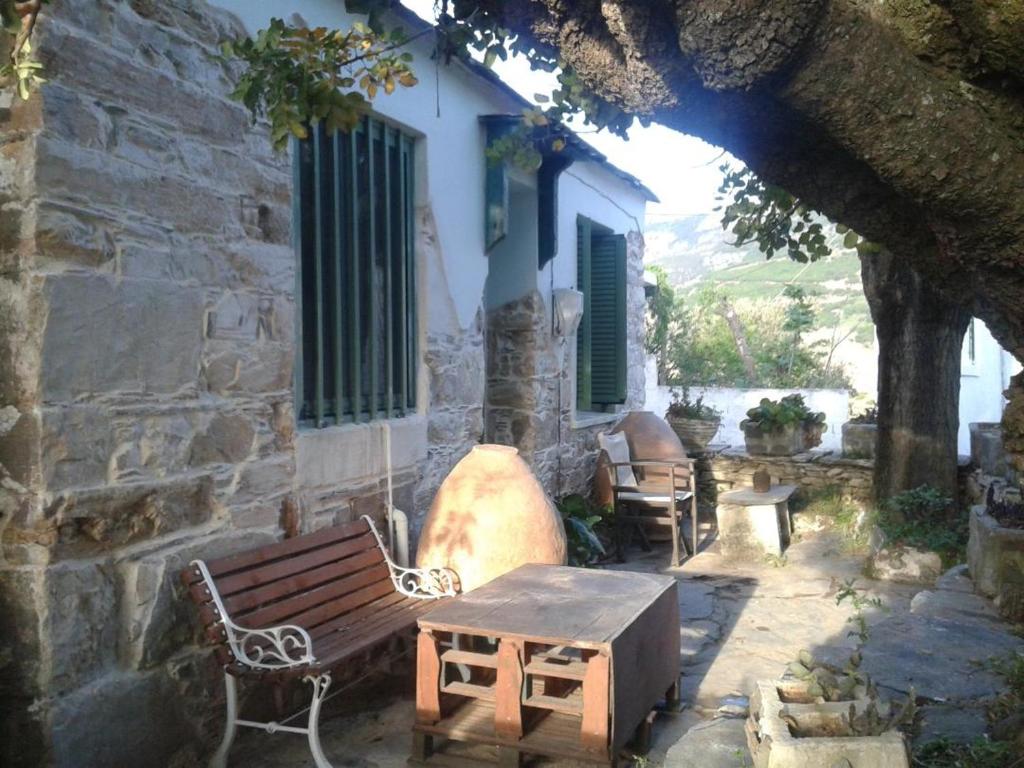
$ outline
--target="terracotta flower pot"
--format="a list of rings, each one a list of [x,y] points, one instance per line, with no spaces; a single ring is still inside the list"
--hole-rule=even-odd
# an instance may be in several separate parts
[[[625,434],[630,450],[630,454],[633,459],[670,460],[687,458],[687,453],[678,436],[664,419],[650,411],[634,411],[625,415],[609,432]],[[599,505],[610,505],[612,501],[611,487],[603,458],[599,458],[595,479],[595,498]]]
[[[712,420],[692,419],[668,416],[667,421],[689,454],[702,454],[720,427],[720,420]]]
[[[463,591],[469,591],[525,563],[565,564],[567,553],[565,534],[560,516],[538,480],[513,446],[480,445],[475,447],[452,470],[440,487],[421,531],[416,559],[418,567],[448,567],[458,575]]]

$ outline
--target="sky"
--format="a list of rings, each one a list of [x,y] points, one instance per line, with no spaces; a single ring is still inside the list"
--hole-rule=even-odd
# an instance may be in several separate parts
[[[606,131],[596,132],[580,127],[581,136],[609,158],[612,163],[637,177],[655,193],[661,202],[647,205],[648,223],[689,215],[710,213],[717,204],[715,196],[722,177],[718,167],[732,158],[720,149],[694,137],[657,125],[645,128],[635,122],[629,133],[629,140],[624,140]],[[535,93],[550,93],[555,87],[554,77],[550,74],[531,70],[523,56],[496,61],[493,68],[498,75],[526,99],[533,101]],[[433,0],[402,0],[403,4],[425,19],[433,20]]]

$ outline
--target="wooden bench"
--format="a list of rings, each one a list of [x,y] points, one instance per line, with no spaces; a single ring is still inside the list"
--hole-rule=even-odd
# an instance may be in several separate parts
[[[455,575],[446,569],[408,569],[393,563],[371,519],[366,518],[209,562],[194,560],[180,575],[190,597],[197,604],[204,631],[225,671],[227,718],[223,741],[209,764],[214,768],[224,767],[238,726],[306,734],[317,768],[331,768],[321,749],[318,732],[319,714],[334,671],[393,638],[398,633],[415,631],[416,621],[440,599],[457,594]],[[238,719],[236,680],[240,676],[280,682],[300,678],[312,685],[307,728]]]

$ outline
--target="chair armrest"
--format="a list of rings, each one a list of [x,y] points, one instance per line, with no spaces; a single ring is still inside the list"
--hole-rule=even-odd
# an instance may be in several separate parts
[[[458,594],[457,575],[449,569],[444,567],[428,568],[409,568],[400,566],[393,561],[372,519],[367,515],[362,515],[373,534],[388,566],[391,578],[396,590],[407,597],[421,599],[438,599],[446,597],[453,597]]]
[[[249,628],[238,625],[232,621],[222,601],[213,579],[204,561],[196,559],[190,563],[199,571],[207,587],[225,633],[229,648],[238,661],[255,669],[268,670],[281,670],[315,663],[312,639],[305,628],[290,624],[261,628]]]
[[[392,580],[397,590],[407,597],[421,599],[437,599],[456,596],[459,590],[457,585],[458,581],[456,574],[450,569],[441,567],[435,568],[406,568],[389,562]]]

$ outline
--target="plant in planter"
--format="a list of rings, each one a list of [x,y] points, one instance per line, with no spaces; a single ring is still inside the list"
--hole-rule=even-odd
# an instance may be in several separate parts
[[[993,598],[1002,615],[1012,621],[1024,621],[1024,503],[1011,498],[995,499],[994,488],[990,488],[986,505],[976,505],[970,510],[967,556],[970,571],[977,590],[988,597]]]
[[[824,412],[812,412],[806,405],[801,394],[787,395],[776,402],[764,397],[757,406],[747,411],[747,418],[739,423],[744,433],[747,452],[753,455],[790,455],[820,445],[822,435],[827,428]]]
[[[672,400],[665,414],[665,418],[677,435],[688,453],[693,454],[703,453],[707,445],[718,431],[721,421],[721,411],[703,403],[703,396],[699,396],[691,402],[689,395],[689,389],[684,387],[681,394],[677,389],[672,389]]]
[[[877,407],[872,406],[852,418],[842,426],[842,453],[845,458],[874,459],[877,433]]]
[[[860,640],[843,668],[818,662],[808,651],[801,651],[796,661],[790,664],[784,677],[777,681],[758,681],[751,702],[751,714],[746,725],[747,741],[757,768],[794,765],[859,765],[881,768],[906,768],[908,764],[905,742],[898,728],[912,723],[915,715],[915,696],[913,690],[898,707],[879,700],[875,687],[868,676],[860,670],[862,650],[870,635],[864,609],[870,606],[880,607],[880,601],[865,596],[852,579],[843,585],[837,596],[837,604],[850,599],[854,610],[849,620],[856,628],[850,632]]]

